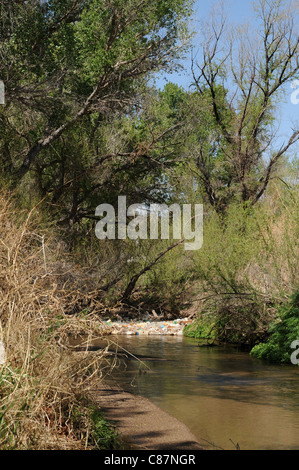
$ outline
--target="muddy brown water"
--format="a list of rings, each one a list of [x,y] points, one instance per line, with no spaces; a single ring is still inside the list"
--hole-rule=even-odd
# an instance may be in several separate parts
[[[252,357],[247,353],[231,347],[199,348],[197,341],[183,337],[151,336],[121,336],[110,339],[118,345],[118,351],[128,351],[142,358],[137,359],[120,357],[110,379],[111,383],[120,385],[124,390],[146,397],[161,408],[187,425],[190,430],[207,449],[218,449],[231,450],[239,446],[241,450],[286,450],[299,449],[299,367],[291,365],[270,365]]]

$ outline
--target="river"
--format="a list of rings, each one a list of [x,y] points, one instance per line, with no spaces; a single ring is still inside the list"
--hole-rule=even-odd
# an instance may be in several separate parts
[[[299,449],[299,368],[295,366],[270,365],[249,356],[249,354],[232,347],[220,347],[206,348],[198,347],[197,341],[189,338],[162,336],[120,336],[111,340],[118,344],[118,351],[126,351],[146,357],[144,360],[119,359],[110,380],[117,383],[127,391],[146,397],[161,408],[187,425],[191,431],[207,449],[218,449],[231,450],[239,446],[241,450],[286,450]]]

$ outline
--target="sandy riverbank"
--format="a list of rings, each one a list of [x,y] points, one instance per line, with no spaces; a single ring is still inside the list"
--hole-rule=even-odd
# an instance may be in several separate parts
[[[107,420],[114,424],[121,435],[128,444],[128,448],[140,450],[203,450],[203,448],[194,436],[185,425],[156,406],[148,399],[125,392],[117,387],[113,387],[101,384],[95,393],[94,398]]]

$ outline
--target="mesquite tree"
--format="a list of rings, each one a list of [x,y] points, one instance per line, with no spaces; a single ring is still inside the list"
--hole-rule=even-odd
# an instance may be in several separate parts
[[[147,155],[148,147],[153,146],[165,135],[166,129],[158,134],[144,147],[138,142],[128,141],[109,134],[110,125],[115,116],[120,122],[121,116],[136,112],[144,80],[149,78],[150,74],[173,67],[186,44],[185,21],[190,12],[192,0],[149,1],[145,0],[84,0],[16,1],[0,0],[0,78],[5,82],[6,104],[0,108],[0,158],[2,175],[9,184],[14,187],[30,183],[32,189],[38,190],[38,196],[47,196],[53,207],[63,206],[68,219],[77,217],[79,208],[83,206],[87,196],[98,190],[109,192],[111,188],[105,185],[110,175],[119,172],[119,167],[130,169],[134,156]]]

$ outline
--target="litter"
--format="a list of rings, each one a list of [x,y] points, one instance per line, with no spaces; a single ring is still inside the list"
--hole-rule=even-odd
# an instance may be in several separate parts
[[[115,321],[108,320],[105,325],[105,333],[109,335],[170,335],[174,336],[179,335],[183,335],[183,331],[186,325],[190,324],[193,320],[186,318],[169,321],[141,321],[137,322],[131,321]]]

